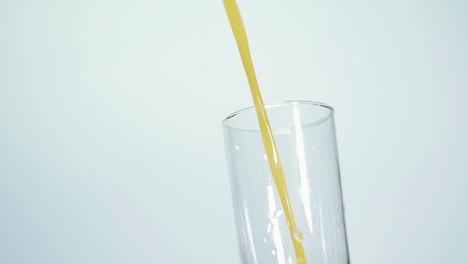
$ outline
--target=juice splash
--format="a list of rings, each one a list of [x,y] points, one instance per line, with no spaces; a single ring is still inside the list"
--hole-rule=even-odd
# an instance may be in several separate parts
[[[294,248],[298,264],[307,264],[306,258],[301,240],[296,238],[301,236],[301,232],[298,231],[291,207],[282,164],[270,124],[259,88],[250,53],[247,37],[244,26],[237,4],[235,0],[223,0],[227,15],[238,46],[242,61],[245,70],[256,109],[262,138],[265,150],[273,177],[284,211],[286,219],[289,224],[289,229],[290,235]]]

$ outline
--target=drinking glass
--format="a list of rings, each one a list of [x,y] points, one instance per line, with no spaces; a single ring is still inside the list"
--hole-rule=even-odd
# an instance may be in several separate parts
[[[266,104],[265,107],[283,165],[285,178],[294,219],[301,236],[293,238],[302,242],[308,264],[348,264],[349,260],[343,207],[334,119],[334,111],[332,107],[322,103],[303,101]],[[274,264],[297,263],[294,249],[285,214],[270,169],[261,136],[255,107],[250,107],[231,114],[223,122],[223,126],[237,230],[243,264]]]

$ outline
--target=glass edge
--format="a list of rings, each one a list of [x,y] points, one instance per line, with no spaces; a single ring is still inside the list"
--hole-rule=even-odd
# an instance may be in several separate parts
[[[330,110],[331,111],[330,115],[333,115],[335,110],[334,109],[331,105],[324,103],[316,101],[298,100],[289,100],[287,101],[281,101],[264,104],[264,107],[267,108],[283,105],[297,105],[301,104],[302,105],[313,105],[326,108]],[[225,117],[222,121],[222,126],[224,127],[225,126],[227,121],[232,118],[240,114],[249,110],[257,108],[256,106],[248,106],[250,107],[243,108],[234,112],[233,112]]]

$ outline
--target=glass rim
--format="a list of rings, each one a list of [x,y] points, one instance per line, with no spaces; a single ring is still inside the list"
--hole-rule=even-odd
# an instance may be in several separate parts
[[[286,101],[280,101],[267,103],[262,106],[266,109],[281,106],[289,105],[294,106],[302,105],[320,107],[328,109],[331,113],[325,118],[323,119],[328,119],[328,117],[333,115],[334,111],[334,109],[332,106],[325,103],[320,102],[316,101],[300,100],[288,100]],[[227,121],[241,114],[246,112],[258,108],[255,106],[248,106],[250,107],[243,108],[234,112],[233,112],[225,117],[222,122],[222,125],[225,126]]]

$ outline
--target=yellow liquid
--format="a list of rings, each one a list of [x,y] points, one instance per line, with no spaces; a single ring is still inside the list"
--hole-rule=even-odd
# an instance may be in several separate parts
[[[237,44],[245,71],[248,79],[251,92],[256,109],[262,138],[265,150],[276,187],[279,194],[284,211],[286,219],[289,225],[289,230],[296,255],[297,264],[307,264],[306,258],[301,240],[303,234],[298,231],[290,204],[289,197],[282,164],[269,121],[260,91],[258,85],[251,57],[247,37],[241,16],[237,4],[235,0],[223,0],[224,4]]]

